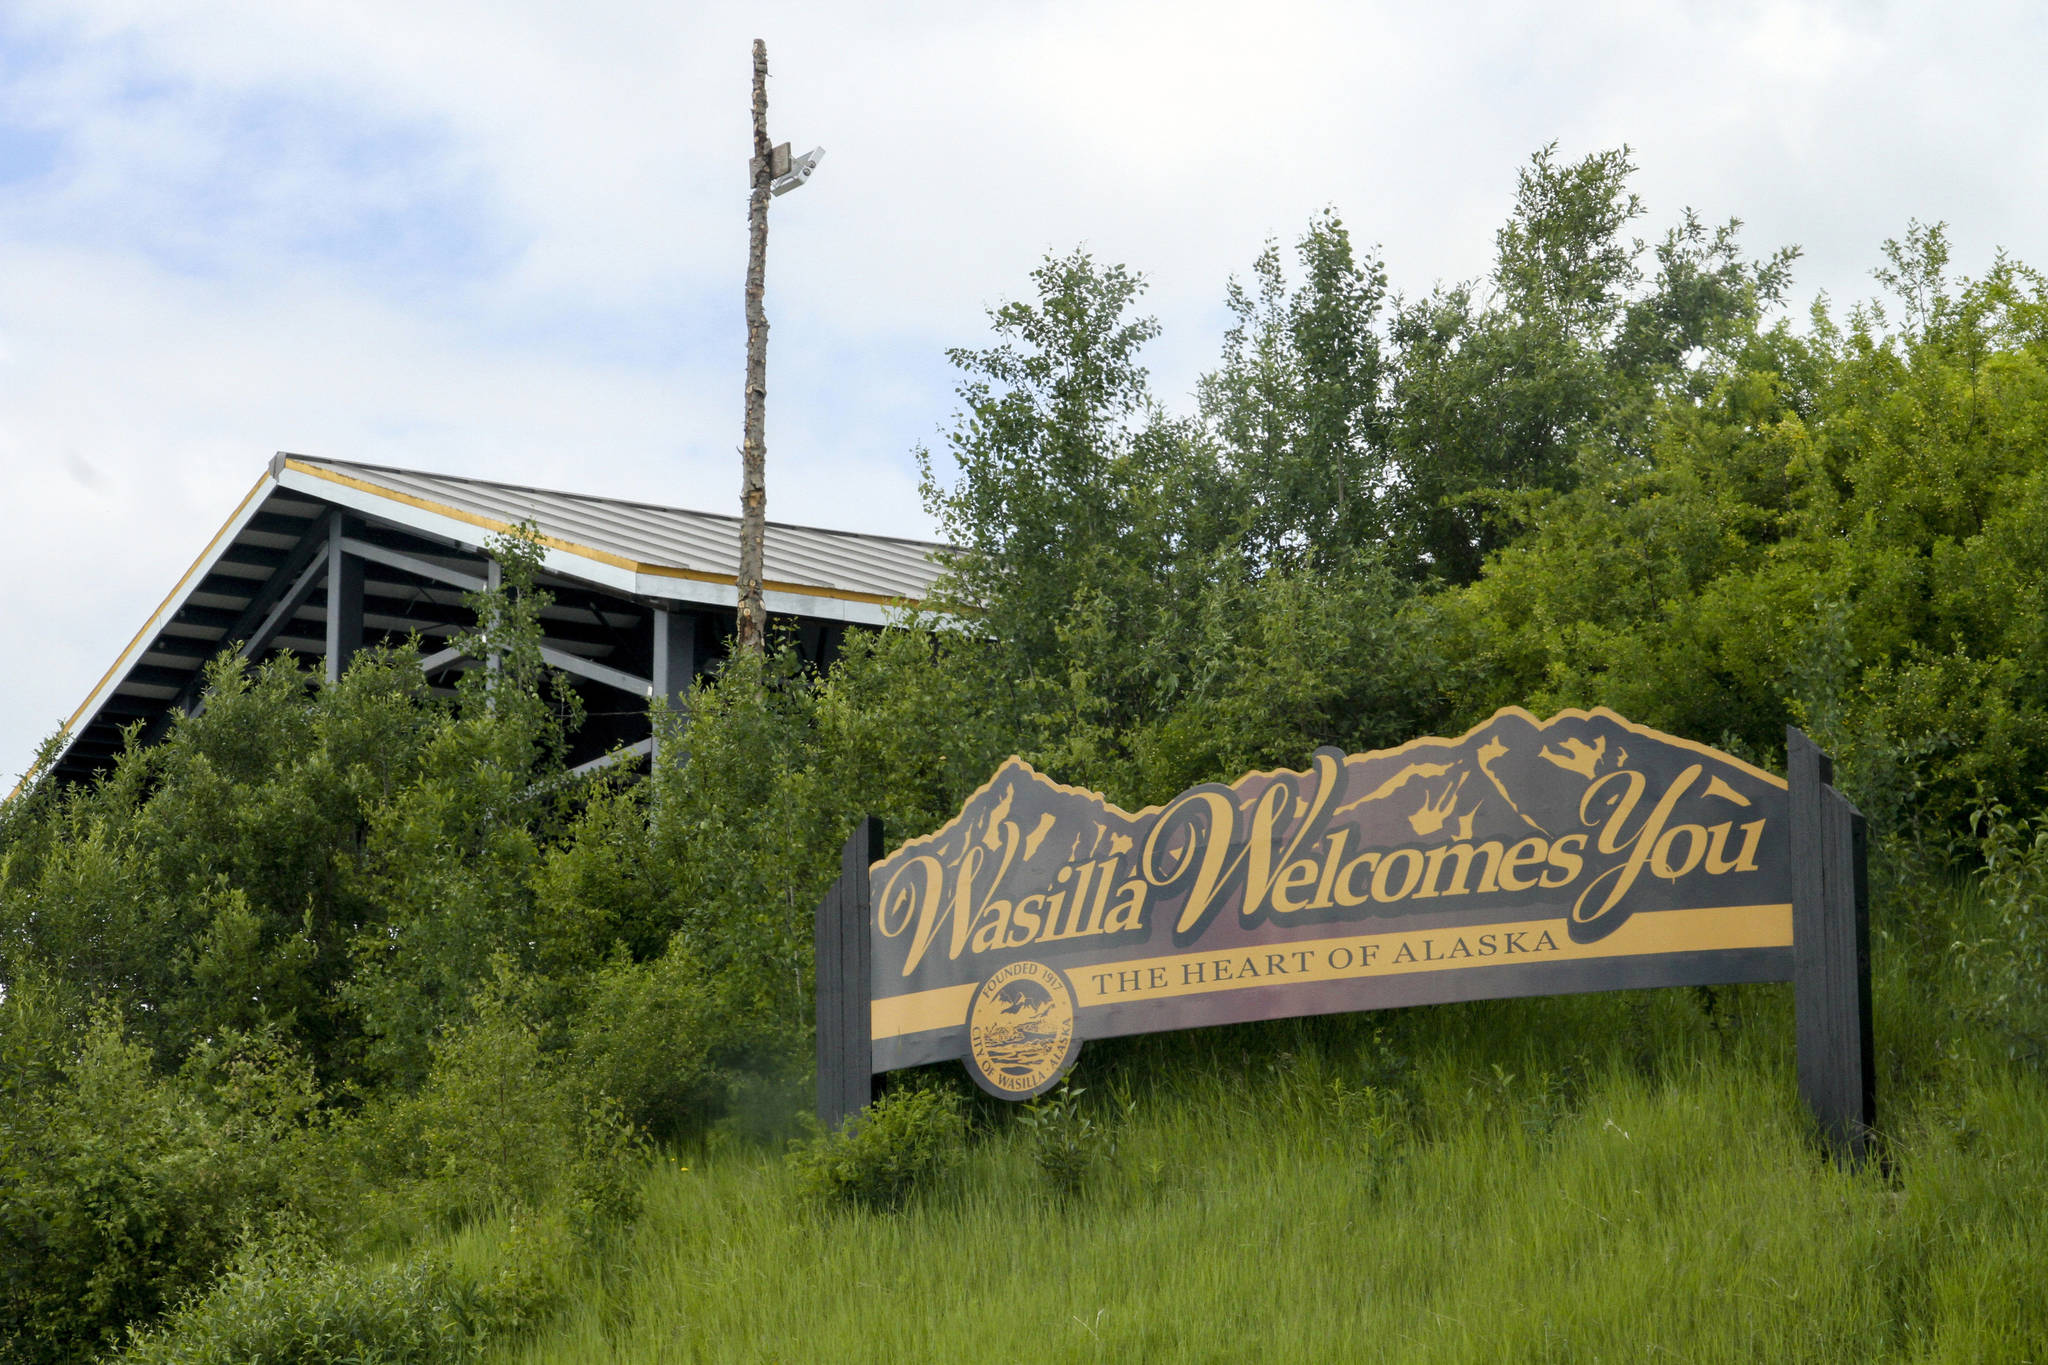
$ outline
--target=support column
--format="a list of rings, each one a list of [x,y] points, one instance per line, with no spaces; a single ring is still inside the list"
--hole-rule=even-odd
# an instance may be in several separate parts
[[[338,682],[350,659],[363,643],[364,589],[364,562],[343,550],[343,513],[337,509],[330,514],[326,552],[326,623],[325,676],[329,683]]]
[[[1867,1153],[1875,1118],[1875,1064],[1871,1001],[1865,818],[1832,784],[1832,761],[1802,731],[1788,726],[1787,752],[1793,885],[1795,1027],[1799,1089],[1837,1159],[1859,1164]]]
[[[869,869],[883,854],[884,832],[881,820],[868,815],[858,823],[842,849],[842,873],[817,909],[815,928],[817,1059],[817,1114],[824,1127],[832,1131],[873,1100],[871,891]]]
[[[687,695],[697,671],[696,616],[692,613],[658,606],[652,613],[653,646],[652,653],[653,696],[657,703],[665,705],[679,720],[685,713]],[[661,722],[658,713],[654,718],[655,755],[659,757]]]
[[[496,710],[496,696],[502,660],[497,648],[489,648],[485,661],[488,689],[492,710]],[[486,574],[485,579],[486,591],[491,594],[502,592],[502,569],[495,557],[488,557],[485,564]],[[492,623],[485,620],[484,625],[488,628]]]

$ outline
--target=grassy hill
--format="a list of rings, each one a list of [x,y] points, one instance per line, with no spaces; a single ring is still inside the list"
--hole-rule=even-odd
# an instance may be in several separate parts
[[[1055,1359],[2042,1359],[2048,1031],[2048,277],[2003,257],[1979,280],[1954,276],[1938,224],[1883,244],[1890,302],[1781,318],[1790,253],[1753,257],[1690,214],[1653,249],[1634,238],[1625,149],[1567,164],[1544,150],[1523,171],[1493,271],[1469,285],[1398,296],[1332,212],[1310,223],[1293,285],[1276,246],[1238,289],[1220,363],[1179,411],[1148,388],[1137,275],[1079,252],[1047,259],[980,349],[954,350],[961,408],[926,476],[927,511],[961,552],[927,619],[847,638],[826,670],[789,639],[698,680],[645,779],[565,768],[584,702],[545,663],[540,542],[522,533],[494,542],[501,586],[473,598],[475,668],[450,698],[429,687],[416,650],[364,651],[338,681],[227,653],[209,669],[206,703],[84,787],[33,783],[0,817],[0,1361],[896,1360],[997,1352]],[[1065,1098],[1021,1111],[979,1097],[954,1067],[905,1076],[860,1130],[798,1145],[812,1039],[813,915],[856,819],[876,814],[896,837],[940,828],[1009,755],[1132,810],[1236,774],[1461,732],[1508,703],[1539,714],[1596,705],[1774,769],[1790,722],[1829,751],[1874,840],[1880,1157],[1846,1173],[1820,1155],[1795,1096],[1789,991],[1764,987],[1426,1008],[1091,1045]]]
[[[640,1221],[561,1288],[566,1306],[536,1336],[496,1358],[525,1361],[893,1361],[1010,1356],[1054,1361],[2025,1360],[2048,1357],[2048,1086],[1969,1025],[1971,958],[1949,949],[2000,932],[1996,906],[1967,893],[1894,900],[1876,949],[1884,1161],[1846,1173],[1818,1154],[1794,1095],[1789,986],[1643,993],[1456,1006],[1158,1037],[1084,1053],[1071,1112],[1034,1126],[1015,1109],[978,1108],[963,1164],[891,1213],[805,1201],[779,1153],[736,1143],[662,1159],[647,1171]],[[1093,1161],[1064,1194],[1036,1158],[1086,1117]],[[488,1258],[505,1228],[489,1225],[462,1239],[468,1255]]]

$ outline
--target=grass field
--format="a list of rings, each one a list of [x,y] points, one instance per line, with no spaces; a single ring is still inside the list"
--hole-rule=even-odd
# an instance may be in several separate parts
[[[730,1143],[663,1158],[648,1172],[640,1220],[573,1275],[560,1312],[505,1359],[527,1361],[915,1361],[961,1359],[1224,1361],[2048,1360],[2048,1085],[1986,1030],[1967,1005],[1993,915],[1968,892],[1891,908],[1877,937],[1882,1162],[1844,1173],[1818,1153],[1794,1094],[1789,987],[1755,987],[1499,1002],[1171,1035],[1090,1049],[1077,1071],[1095,1159],[1075,1193],[1048,1184],[1015,1111],[981,1106],[965,1164],[896,1213],[806,1204],[776,1150]],[[460,1238],[462,1254],[488,1256],[496,1230],[484,1225]]]

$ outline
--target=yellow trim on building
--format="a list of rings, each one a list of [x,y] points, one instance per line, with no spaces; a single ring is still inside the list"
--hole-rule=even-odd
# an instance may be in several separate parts
[[[516,529],[513,524],[377,484],[369,480],[328,470],[296,457],[286,457],[285,468],[497,533],[510,533]],[[537,537],[541,545],[642,575],[736,586],[736,577],[641,561],[544,533]],[[920,600],[822,586],[763,579],[763,590],[877,605],[904,604],[915,608]]]
[[[267,472],[259,478],[165,597],[148,617],[145,623],[89,692],[87,697],[63,724],[63,732],[69,735],[92,707],[108,684],[137,651],[137,646],[157,633],[166,610],[178,599],[194,576],[213,554],[222,539],[240,520],[250,504],[272,480]],[[36,774],[40,765],[30,767],[6,798],[10,802]]]

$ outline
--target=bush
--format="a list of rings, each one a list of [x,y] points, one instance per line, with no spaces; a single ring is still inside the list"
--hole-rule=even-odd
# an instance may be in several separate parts
[[[603,966],[590,979],[587,998],[575,1024],[570,1054],[583,1084],[616,1100],[629,1120],[657,1141],[669,1141],[703,1128],[723,1089],[709,1054],[722,1035],[701,969],[679,941],[658,959],[640,964],[619,957]]]
[[[293,1239],[245,1254],[209,1292],[180,1309],[156,1332],[135,1335],[122,1361],[129,1365],[233,1365],[254,1360],[291,1365],[390,1365],[468,1361],[488,1344],[523,1334],[552,1308],[558,1295],[545,1269],[561,1250],[515,1225],[505,1260],[486,1275],[462,1274],[443,1255],[419,1254],[393,1266],[369,1268],[337,1262],[306,1241]]]
[[[964,1158],[966,1130],[963,1101],[957,1092],[936,1087],[893,1091],[834,1132],[822,1135],[791,1154],[801,1192],[812,1201],[887,1211],[899,1208],[917,1191],[928,1189],[950,1175]]]
[[[479,1005],[476,1017],[435,1044],[428,1081],[416,1094],[379,1098],[343,1127],[337,1142],[346,1156],[327,1171],[329,1216],[342,1226],[355,1221],[357,1233],[455,1229],[497,1211],[567,1207],[579,1232],[587,1235],[632,1215],[642,1141],[615,1103],[574,1075],[560,1054],[543,1051],[539,1031],[506,996],[518,984],[502,976]]]
[[[1990,901],[1999,931],[1985,973],[1985,1023],[2006,1040],[2009,1055],[2037,1062],[2048,1056],[2048,814],[2029,820],[2016,818],[2003,804],[1987,803],[1972,814],[1972,830],[1982,862],[1978,875],[1982,891]]]
[[[1018,1118],[1029,1136],[1033,1163],[1053,1193],[1063,1199],[1078,1194],[1102,1157],[1115,1158],[1115,1137],[1081,1108],[1079,1101],[1085,1090],[1067,1083],[1030,1102]]]
[[[227,1039],[196,1056],[179,1079],[154,1075],[146,1047],[131,1038],[118,1015],[103,1012],[79,1037],[51,1036],[48,1020],[35,1018],[41,992],[29,987],[0,1004],[0,1038],[9,1062],[20,1062],[0,1117],[0,1359],[29,1362],[85,1359],[119,1341],[123,1324],[152,1317],[173,1301],[204,1286],[225,1262],[245,1228],[270,1218],[285,1202],[286,1167],[310,1082],[300,1061],[265,1040]]]

